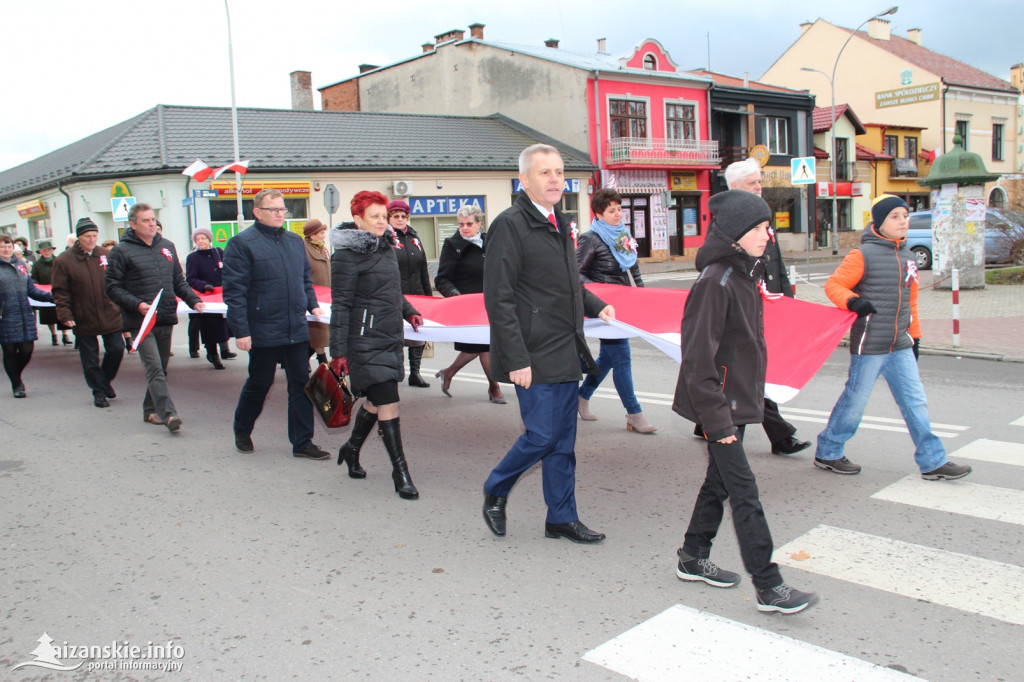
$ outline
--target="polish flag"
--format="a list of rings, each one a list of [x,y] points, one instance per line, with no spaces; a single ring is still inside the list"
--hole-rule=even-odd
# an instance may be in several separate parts
[[[215,172],[210,167],[199,159],[195,159],[197,160],[181,172],[183,174],[187,175],[197,182],[203,182],[209,178]]]
[[[214,180],[218,178],[224,173],[230,171],[235,172],[245,175],[248,169],[249,160],[246,160],[230,164],[217,168],[213,173]]]
[[[164,289],[160,289],[151,304],[143,320],[142,324],[138,333],[135,337],[129,352],[137,352],[139,345],[152,329],[155,324],[157,309]]]

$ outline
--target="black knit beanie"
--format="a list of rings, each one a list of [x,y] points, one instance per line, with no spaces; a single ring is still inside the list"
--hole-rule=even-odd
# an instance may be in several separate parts
[[[738,241],[741,237],[761,223],[771,219],[771,210],[767,203],[758,195],[742,190],[730,190],[710,196],[708,205],[713,217],[716,228],[734,241]]]
[[[76,229],[76,236],[80,236],[86,232],[95,231],[99,231],[97,225],[88,217],[83,217],[77,221],[75,231]]]
[[[902,198],[891,195],[882,195],[876,199],[871,209],[872,220],[875,228],[877,230],[893,210],[900,207],[908,208],[907,204]]]

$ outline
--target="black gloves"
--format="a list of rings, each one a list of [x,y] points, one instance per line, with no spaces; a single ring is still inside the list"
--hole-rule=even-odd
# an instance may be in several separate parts
[[[213,285],[207,283],[204,287],[204,293],[211,293],[215,290],[214,289]]]
[[[849,310],[856,313],[859,318],[862,318],[877,312],[874,306],[868,301],[859,297],[853,297],[846,303]]]
[[[919,353],[920,339],[914,339],[913,348],[912,346],[913,353],[915,357],[915,361],[919,359]]]

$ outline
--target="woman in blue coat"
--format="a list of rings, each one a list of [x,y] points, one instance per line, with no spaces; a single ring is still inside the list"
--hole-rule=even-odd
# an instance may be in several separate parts
[[[26,398],[26,390],[22,380],[22,372],[31,359],[37,334],[36,322],[29,299],[53,303],[53,298],[51,294],[38,288],[30,277],[28,268],[24,262],[14,254],[14,243],[9,235],[0,234],[0,343],[2,347],[4,369],[10,379],[14,398]]]

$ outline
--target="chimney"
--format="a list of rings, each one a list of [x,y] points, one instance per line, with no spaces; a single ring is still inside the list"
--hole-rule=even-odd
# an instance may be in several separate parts
[[[290,77],[292,110],[314,110],[311,80],[311,72],[307,71],[292,71]]]
[[[452,30],[447,32],[436,35],[435,38],[436,44],[440,44],[451,41],[462,41],[465,32],[461,30]]]
[[[484,29],[485,25],[480,23],[474,23],[469,26],[471,37],[478,40],[484,40]]]
[[[421,45],[423,53],[428,53],[434,51],[434,44],[429,43],[425,43]]]
[[[813,26],[813,22],[805,21],[800,24],[800,30],[802,35],[807,32],[810,27]]]
[[[890,41],[890,33],[891,27],[889,21],[881,18],[874,18],[868,21],[868,34],[870,38],[885,41]]]
[[[377,65],[367,64],[365,63],[358,65],[359,73],[362,74],[376,69],[380,67]]]
[[[907,39],[914,43],[918,45],[922,44],[921,36],[923,31],[919,28],[913,28],[907,30]]]
[[[1019,63],[1010,67],[1010,81],[1012,85],[1023,93],[1024,93],[1024,63]]]
[[[743,87],[745,88],[749,88],[749,72],[744,72],[743,83]]]
[[[597,39],[597,51],[601,53],[607,53],[606,46],[606,38]]]
[[[558,49],[558,45],[560,41],[557,39],[551,38],[544,41],[545,46],[554,49]]]

